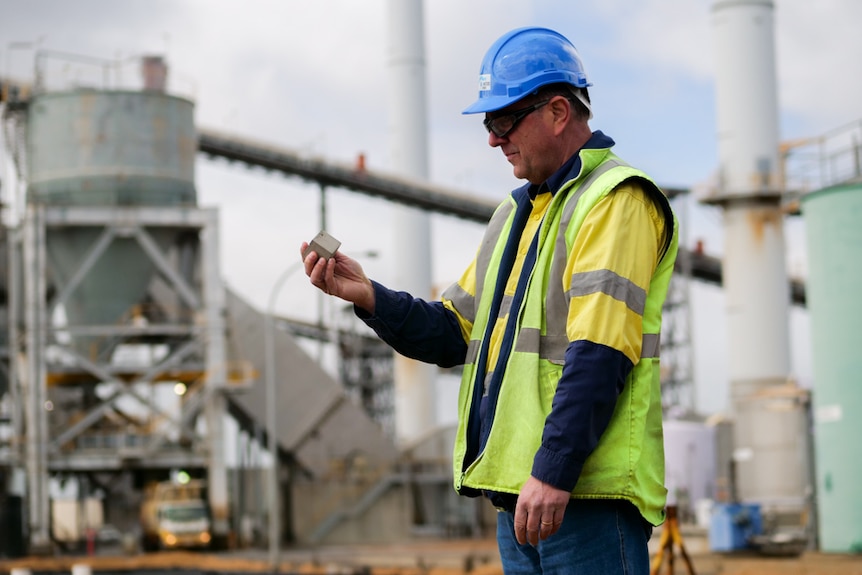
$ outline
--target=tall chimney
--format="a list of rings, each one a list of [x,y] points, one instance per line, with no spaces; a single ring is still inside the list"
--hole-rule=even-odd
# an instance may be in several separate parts
[[[389,49],[388,60],[390,83],[390,151],[394,170],[403,175],[420,181],[428,178],[426,76],[422,0],[387,0]],[[417,297],[427,299],[432,296],[431,277],[430,223],[428,214],[415,208],[399,206],[394,209],[394,257],[396,268],[394,285]],[[433,427],[435,420],[434,367],[397,355],[394,366],[395,378],[395,429],[397,442],[403,446],[420,437]]]
[[[719,163],[718,192],[707,201],[724,207],[724,242],[723,278],[729,338],[727,360],[734,417],[734,447],[735,491],[740,501],[760,504],[765,513],[790,517],[789,522],[801,523],[809,484],[806,443],[805,393],[790,381],[789,307],[790,295],[785,260],[779,153],[779,129],[774,47],[773,0],[713,0],[712,15],[716,61],[716,93]]]

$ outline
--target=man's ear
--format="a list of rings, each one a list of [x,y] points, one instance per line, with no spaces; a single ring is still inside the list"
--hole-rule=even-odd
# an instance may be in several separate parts
[[[548,106],[551,110],[553,115],[555,131],[560,131],[569,123],[574,120],[575,115],[575,111],[571,103],[565,98],[561,96],[559,97],[554,97],[551,102],[548,103]]]

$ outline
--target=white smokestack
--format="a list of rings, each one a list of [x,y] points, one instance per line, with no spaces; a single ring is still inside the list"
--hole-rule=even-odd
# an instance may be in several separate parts
[[[390,150],[394,171],[414,179],[428,180],[426,77],[422,0],[389,0],[387,4],[388,16],[390,95]],[[395,288],[407,291],[416,297],[428,299],[432,296],[430,234],[429,214],[413,208],[397,206],[394,211]],[[403,445],[419,437],[432,428],[435,420],[434,367],[401,357],[396,355],[395,368],[395,428],[397,441]]]

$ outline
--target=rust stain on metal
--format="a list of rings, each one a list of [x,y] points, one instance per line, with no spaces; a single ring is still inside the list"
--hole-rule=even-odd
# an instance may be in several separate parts
[[[781,224],[782,215],[780,209],[753,209],[748,212],[747,217],[748,223],[752,231],[752,237],[756,243],[761,244],[767,228],[772,228],[777,229]]]

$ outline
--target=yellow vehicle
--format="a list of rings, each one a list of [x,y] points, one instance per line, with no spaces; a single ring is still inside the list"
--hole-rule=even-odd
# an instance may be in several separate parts
[[[141,510],[142,538],[142,546],[145,551],[165,549],[182,549],[205,548],[209,546],[212,538],[210,511],[207,503],[205,482],[201,480],[191,480],[185,483],[166,481],[154,483],[147,487]]]

